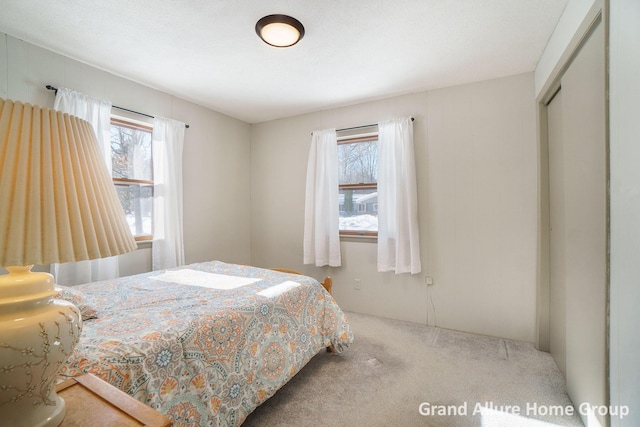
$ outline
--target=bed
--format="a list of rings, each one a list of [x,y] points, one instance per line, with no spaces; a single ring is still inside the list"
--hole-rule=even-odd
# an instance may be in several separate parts
[[[302,368],[313,356],[328,346],[339,354],[353,342],[353,335],[345,315],[325,288],[313,278],[271,270],[212,261],[112,280],[65,288],[63,293],[78,305],[85,319],[81,339],[67,363],[61,368],[61,379],[92,373],[171,418],[175,426],[239,426],[254,409],[270,397]]]

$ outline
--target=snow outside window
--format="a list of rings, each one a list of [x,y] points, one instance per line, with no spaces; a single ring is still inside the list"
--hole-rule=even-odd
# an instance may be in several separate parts
[[[338,136],[339,188],[339,207],[340,235],[376,236],[378,230],[377,203],[377,171],[378,167],[377,156],[377,133],[343,136]]]

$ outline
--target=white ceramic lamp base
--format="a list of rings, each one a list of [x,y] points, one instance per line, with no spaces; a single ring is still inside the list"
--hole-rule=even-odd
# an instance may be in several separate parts
[[[32,427],[57,426],[62,422],[65,412],[64,401],[54,393],[59,368],[70,356],[80,336],[82,324],[79,309],[66,301],[52,299],[55,294],[53,277],[47,273],[36,273],[30,272],[31,265],[26,267],[6,267],[10,274],[0,276],[0,409],[2,425],[17,427]]]

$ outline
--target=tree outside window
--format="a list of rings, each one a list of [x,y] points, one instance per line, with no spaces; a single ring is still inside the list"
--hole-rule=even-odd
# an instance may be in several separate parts
[[[153,204],[153,175],[151,127],[119,119],[112,118],[111,128],[112,177],[119,198],[132,233],[137,240],[150,240],[152,236]]]

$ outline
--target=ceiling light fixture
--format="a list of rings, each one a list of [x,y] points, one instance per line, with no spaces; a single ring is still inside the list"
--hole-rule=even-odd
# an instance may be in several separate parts
[[[294,18],[286,15],[278,14],[264,16],[256,23],[255,30],[259,37],[266,43],[275,47],[289,47],[294,45],[303,38],[305,31],[304,27],[301,22]]]

